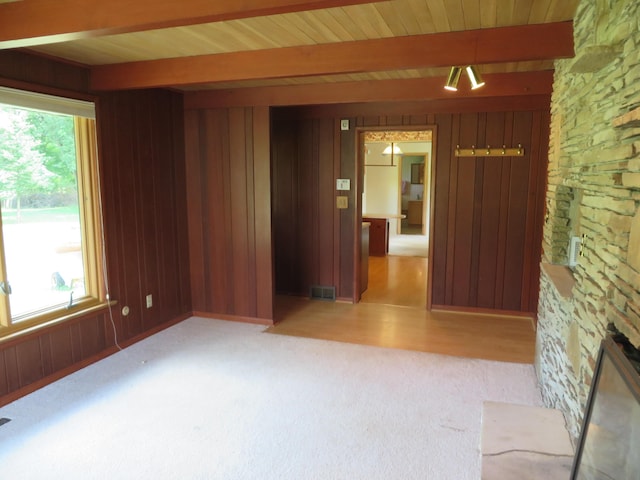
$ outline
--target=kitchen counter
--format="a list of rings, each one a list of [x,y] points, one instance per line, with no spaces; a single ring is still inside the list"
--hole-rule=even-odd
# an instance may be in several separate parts
[[[363,213],[362,215],[363,219],[366,218],[390,219],[402,219],[406,218],[406,215],[402,214],[376,213]]]
[[[389,246],[389,219],[386,217],[377,217],[363,216],[363,222],[370,224],[369,235],[369,255],[374,256],[386,256]]]

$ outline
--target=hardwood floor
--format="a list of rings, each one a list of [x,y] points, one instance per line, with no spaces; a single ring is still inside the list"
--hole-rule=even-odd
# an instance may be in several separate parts
[[[383,257],[369,257],[369,282],[367,290],[362,294],[361,303],[385,304],[420,308],[424,309],[426,305],[427,277],[427,258],[389,255]]]
[[[277,296],[275,303],[276,325],[266,330],[270,333],[297,336],[466,357],[520,363],[533,363],[535,351],[535,334],[531,318],[480,314],[458,313],[438,311],[426,311],[426,258],[389,256],[385,257],[371,257],[369,280],[369,288],[359,304],[320,301],[297,297]]]
[[[297,336],[359,344],[427,352],[464,357],[520,363],[533,363],[535,350],[535,335],[530,318],[432,311],[416,308],[364,303],[356,304],[310,300],[305,298],[280,296],[276,298],[276,325],[266,329],[270,333]]]

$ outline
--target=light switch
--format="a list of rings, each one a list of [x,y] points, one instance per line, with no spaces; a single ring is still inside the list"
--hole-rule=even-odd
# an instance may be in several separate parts
[[[347,209],[348,207],[348,197],[346,196],[338,196],[336,199],[337,208],[340,209]]]
[[[340,126],[342,131],[348,131],[349,129],[349,120],[347,119],[341,119]]]

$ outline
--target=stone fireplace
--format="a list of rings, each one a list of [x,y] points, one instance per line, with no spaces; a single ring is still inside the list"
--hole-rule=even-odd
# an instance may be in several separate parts
[[[640,346],[640,24],[640,3],[634,0],[582,0],[574,20],[575,59],[556,61],[552,107],[546,219],[544,232],[537,333],[536,366],[545,404],[563,412],[570,435],[575,443],[578,438],[600,344],[605,337],[608,324],[613,323],[636,347]],[[571,236],[582,238],[581,253],[574,268],[568,268]]]

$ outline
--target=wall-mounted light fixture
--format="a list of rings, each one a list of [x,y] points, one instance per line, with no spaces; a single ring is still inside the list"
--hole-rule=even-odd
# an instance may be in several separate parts
[[[452,66],[444,88],[450,91],[458,91],[457,85],[462,71],[462,67],[456,66]],[[476,67],[471,65],[464,67],[468,77],[471,83],[471,90],[476,89],[481,87],[486,84],[482,79]]]
[[[481,87],[485,85],[485,84],[475,66],[466,66],[466,71],[468,76],[471,83],[471,90],[476,89]]]
[[[457,85],[462,71],[461,67],[453,66],[450,71],[447,81],[444,88],[451,91],[457,91]]]

